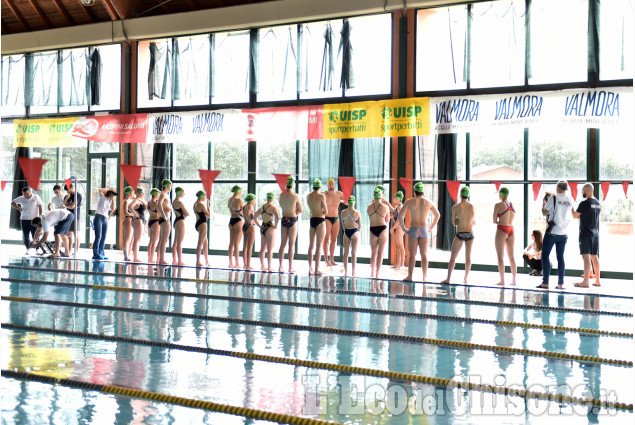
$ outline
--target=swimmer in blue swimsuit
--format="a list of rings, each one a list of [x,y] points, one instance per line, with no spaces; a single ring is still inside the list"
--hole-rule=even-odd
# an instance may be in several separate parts
[[[357,249],[360,240],[359,223],[361,219],[360,212],[354,209],[355,201],[354,196],[350,196],[348,203],[348,208],[341,212],[341,220],[345,235],[343,239],[344,247],[344,257],[343,259],[345,275],[348,276],[348,261],[349,251],[352,245],[351,259],[352,267],[352,276],[356,275],[355,271],[357,259]]]

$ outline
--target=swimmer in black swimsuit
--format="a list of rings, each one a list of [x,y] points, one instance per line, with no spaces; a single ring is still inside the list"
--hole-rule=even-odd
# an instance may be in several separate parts
[[[176,197],[173,203],[173,207],[175,214],[175,218],[173,226],[175,232],[173,246],[173,265],[178,265],[183,266],[184,264],[182,254],[182,247],[185,231],[185,224],[184,222],[185,218],[189,216],[189,213],[183,204],[182,199],[184,196],[184,190],[180,187],[176,187],[175,192]]]
[[[382,264],[383,256],[383,252],[388,239],[388,232],[384,232],[390,219],[390,210],[387,205],[383,202],[383,193],[379,188],[375,188],[373,196],[374,198],[372,202],[367,208],[367,213],[369,217],[371,234],[370,238],[371,252],[371,278],[377,278]]]
[[[273,271],[272,264],[273,247],[275,240],[277,224],[279,220],[278,212],[276,206],[273,204],[275,196],[273,192],[268,192],[266,196],[267,202],[257,210],[254,216],[254,220],[261,230],[261,244],[260,255],[261,267],[263,271]],[[267,257],[268,263],[268,267],[265,268],[265,254]],[[262,216],[262,225],[257,219]]]
[[[240,222],[243,221],[243,208],[244,202],[240,197],[242,193],[242,189],[238,185],[234,185],[231,190],[232,191],[232,195],[227,204],[231,217],[229,222],[230,238],[228,251],[229,261],[229,268],[239,268],[239,255],[240,241],[242,237],[242,226]]]
[[[343,239],[344,249],[344,257],[343,259],[345,275],[348,276],[348,261],[349,251],[352,246],[352,276],[356,275],[357,248],[360,240],[359,223],[361,219],[360,212],[354,209],[355,202],[355,198],[351,195],[348,201],[348,208],[341,212],[341,220],[345,235]]]
[[[136,197],[131,206],[132,210],[137,214],[132,220],[133,236],[132,250],[133,258],[133,262],[139,262],[142,261],[138,258],[139,244],[144,232],[145,224],[146,220],[145,213],[147,206],[144,200],[144,192],[142,187],[138,187],[136,191]]]
[[[124,198],[121,210],[123,213],[123,247],[124,261],[131,261],[130,255],[132,246],[133,234],[132,222],[133,218],[137,217],[137,213],[132,208],[134,200],[134,190],[131,186],[127,186],[124,190]]]
[[[245,196],[245,204],[243,208],[244,223],[242,229],[244,237],[243,244],[243,265],[245,269],[250,270],[252,269],[251,265],[251,261],[256,230],[254,222],[255,202],[255,195],[250,193]]]
[[[396,255],[395,262],[393,266],[396,270],[400,270],[404,268],[405,256],[404,237],[404,233],[399,224],[398,216],[401,209],[404,197],[403,192],[399,191],[393,195],[393,206],[392,219],[393,223],[390,230],[395,246],[395,251]]]
[[[285,249],[288,247],[289,273],[294,273],[293,265],[294,251],[298,226],[296,226],[298,219],[298,214],[302,214],[303,210],[300,197],[293,191],[294,179],[292,176],[288,176],[285,191],[279,195],[279,201],[282,218],[280,222],[281,226],[281,239],[279,251],[279,272],[284,272],[283,264]]]
[[[166,249],[171,230],[170,215],[172,211],[172,205],[169,194],[172,189],[172,182],[165,178],[162,182],[162,189],[157,202],[157,209],[159,216],[160,236],[158,246],[157,264],[162,265],[168,264],[165,258]]]
[[[157,204],[159,195],[161,192],[156,188],[154,188],[150,191],[151,199],[147,204],[149,213],[148,230],[149,235],[148,252],[148,263],[154,263],[154,253],[155,253],[160,234],[159,217],[157,209]]]
[[[208,237],[207,239],[209,216],[210,218],[209,202],[204,191],[198,191],[196,194],[197,200],[193,206],[193,211],[196,217],[195,229],[198,231],[198,239],[196,251],[196,266],[201,268],[202,264],[200,258],[202,251],[205,258],[206,266],[209,266],[208,253]]]
[[[322,273],[319,268],[321,257],[321,252],[326,231],[325,219],[324,217],[328,210],[325,195],[319,192],[322,184],[318,178],[313,181],[313,192],[307,195],[307,202],[312,216],[310,220],[310,240],[308,254],[309,270],[310,274],[322,275]],[[315,247],[315,260],[312,256]],[[313,268],[313,261],[315,261],[315,272]]]

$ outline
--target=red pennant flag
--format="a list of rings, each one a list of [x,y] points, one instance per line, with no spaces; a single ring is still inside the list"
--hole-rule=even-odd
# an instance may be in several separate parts
[[[458,191],[459,190],[460,182],[458,181],[446,181],[447,189],[454,202],[456,202],[457,201]]]
[[[603,195],[603,201],[605,201],[610,187],[611,183],[610,181],[604,181],[606,182],[601,182],[601,187]]]
[[[399,180],[399,182],[404,189],[408,190],[412,187],[413,183],[413,180],[408,178],[400,177]]]
[[[272,174],[275,178],[277,183],[279,186],[281,191],[285,193],[287,180],[290,175],[291,174],[280,174],[272,173]]]
[[[631,181],[623,181],[622,184],[623,188],[626,198],[628,198],[628,194],[627,194],[630,182]]]
[[[142,169],[146,166],[140,165],[130,165],[120,164],[121,171],[124,175],[125,179],[133,189],[135,194],[139,183]]]
[[[491,181],[491,183],[495,185],[496,191],[497,192],[499,191],[502,183],[502,181]]]
[[[72,179],[70,178],[66,179],[64,179],[65,185],[65,186],[68,190],[72,184]]]
[[[40,179],[43,166],[48,160],[44,159],[38,159],[19,157],[18,160],[20,166],[26,178],[28,184],[32,189],[38,190],[40,185]]]
[[[356,179],[355,177],[338,177],[339,183],[343,193],[345,202],[349,202],[348,201],[352,193],[353,189]]]
[[[207,195],[208,199],[211,199],[212,191],[212,186],[214,181],[220,173],[220,170],[207,170],[199,169],[199,175],[205,191]]]
[[[4,191],[5,187],[6,187],[7,181],[4,181],[4,180],[0,182],[0,191]]]
[[[540,192],[542,184],[542,182],[534,182],[533,181],[532,186],[534,197],[534,201],[536,201]]]
[[[577,188],[578,186],[578,182],[570,182],[568,183],[571,190],[571,194],[575,202],[576,200],[577,202],[577,196],[578,192]]]

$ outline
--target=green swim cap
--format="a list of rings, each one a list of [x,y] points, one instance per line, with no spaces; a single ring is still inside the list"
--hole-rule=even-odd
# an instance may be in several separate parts
[[[468,186],[464,186],[461,190],[460,193],[461,197],[465,198],[469,198],[470,194],[470,190]]]
[[[255,199],[255,195],[251,193],[248,193],[245,197],[245,201],[247,204],[253,202]]]
[[[293,176],[289,175],[287,178],[286,187],[288,188],[292,188],[294,184],[294,180]]]
[[[175,192],[177,194],[184,192],[184,189],[181,187],[176,187]]]
[[[507,197],[509,194],[509,189],[506,187],[501,187],[499,191],[499,194],[504,197]]]
[[[379,188],[375,188],[374,193],[374,199],[379,199],[381,198],[383,193]]]
[[[313,189],[318,189],[322,187],[322,183],[321,183],[320,179],[316,178],[313,182]]]
[[[422,182],[417,182],[414,186],[414,192],[419,193],[423,193],[424,191],[424,186]]]
[[[130,186],[128,186],[124,188],[124,194],[127,195],[130,193],[132,193],[134,191],[132,187]]]
[[[402,191],[399,191],[394,194],[394,197],[401,201],[404,199],[404,195]]]
[[[354,206],[355,204],[355,197],[351,195],[349,198],[348,203],[349,206]]]
[[[231,188],[231,192],[235,194],[236,194],[242,191],[241,187],[237,185],[235,185]]]
[[[137,187],[137,194],[140,194],[144,192],[143,188],[141,187]]]
[[[152,196],[160,194],[160,191],[156,188],[152,188],[150,192],[150,193]]]
[[[173,184],[172,183],[169,179],[164,179],[162,182],[162,188],[164,188]]]
[[[275,197],[275,196],[274,192],[268,192],[266,195],[266,199],[269,201],[274,199]]]
[[[204,198],[205,196],[206,198],[206,193],[204,191],[200,190],[196,193],[196,197],[200,199]]]
[[[374,189],[379,189],[382,193],[382,195],[385,191],[385,189],[383,185],[379,185]]]

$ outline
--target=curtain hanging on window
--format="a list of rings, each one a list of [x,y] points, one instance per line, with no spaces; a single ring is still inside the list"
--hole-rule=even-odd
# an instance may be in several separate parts
[[[259,35],[259,29],[252,29],[250,36],[250,68],[249,81],[250,93],[255,94],[259,93],[259,50],[260,46]]]
[[[366,210],[367,206],[372,202],[374,193],[374,188],[383,183],[384,167],[384,138],[355,138],[354,143],[353,168],[353,175],[356,179],[353,193],[356,199],[356,207],[361,213],[361,221],[360,228],[366,229],[369,224],[369,220]],[[361,242],[365,244],[369,243],[369,232],[362,232],[361,237]]]
[[[170,50],[167,41],[160,43],[164,46],[158,46],[156,42],[151,42],[149,47],[150,53],[150,60],[148,76],[148,90],[149,100],[156,98],[165,99],[167,94],[167,84],[170,77]]]
[[[171,157],[172,143],[157,143],[153,145],[152,172],[152,187],[157,188],[161,191],[161,184],[164,179],[170,179]]]
[[[19,157],[27,158],[31,157],[29,148],[18,147],[15,152],[14,159],[14,175],[13,179],[14,181],[11,201],[22,195],[22,188],[27,187],[26,178],[18,162]],[[20,216],[20,212],[14,208],[10,208],[10,220],[9,227],[12,229],[19,230],[21,229]]]
[[[172,49],[172,69],[171,100],[180,100],[180,93],[181,89],[180,84],[180,69],[182,65],[181,60],[180,48],[178,39],[174,39]]]
[[[342,68],[340,85],[344,90],[355,87],[352,60],[353,48],[351,42],[351,33],[352,29],[349,20],[344,20],[341,32],[341,38],[338,50],[338,55],[342,53]]]
[[[298,93],[308,92],[308,44],[305,38],[310,36],[304,32],[309,32],[305,25],[300,25],[298,31],[298,36],[297,70],[296,68],[297,76]]]
[[[334,34],[330,23],[327,22],[324,33],[324,45],[320,79],[320,89],[323,91],[328,91],[332,90],[332,80],[334,72],[333,40]]]
[[[454,203],[446,188],[446,182],[440,182],[438,185],[438,209],[441,216],[437,228],[437,248],[443,250],[450,250],[455,234],[455,228],[452,222],[451,209]],[[439,180],[457,180],[457,134],[441,134],[437,136],[438,176]]]
[[[2,60],[2,105],[15,106],[20,106],[24,104],[24,69],[25,55],[16,56],[10,55],[4,57]]]
[[[99,48],[94,48],[94,49],[88,58],[89,75],[88,82],[89,89],[88,90],[88,94],[90,98],[90,105],[100,105],[101,93],[101,86],[102,66]]]
[[[60,76],[59,96],[58,106],[79,106],[87,104],[86,98],[87,70],[86,64],[87,50],[83,49],[79,50],[74,49],[72,50],[64,50],[61,52],[62,56],[62,63],[60,67]]]
[[[58,73],[57,52],[42,54],[31,54],[27,55],[25,84],[25,106],[56,106],[58,101],[57,96]]]
[[[599,40],[600,28],[600,0],[588,0],[588,32],[587,30],[588,43],[587,54],[588,52],[587,73],[593,73],[599,76],[600,67],[599,63],[600,59],[600,44]]]
[[[297,58],[295,48],[295,44],[293,38],[292,28],[290,26],[288,30],[288,35],[285,56],[283,76],[282,86],[282,90],[284,93],[285,89],[286,81],[288,66],[290,66],[290,62],[296,64],[296,73],[297,71]]]
[[[319,178],[325,186],[327,178],[336,178],[339,170],[341,142],[341,139],[330,139],[326,140],[309,140],[309,150],[308,154],[309,168],[309,185],[311,188],[311,183],[315,178]]]

